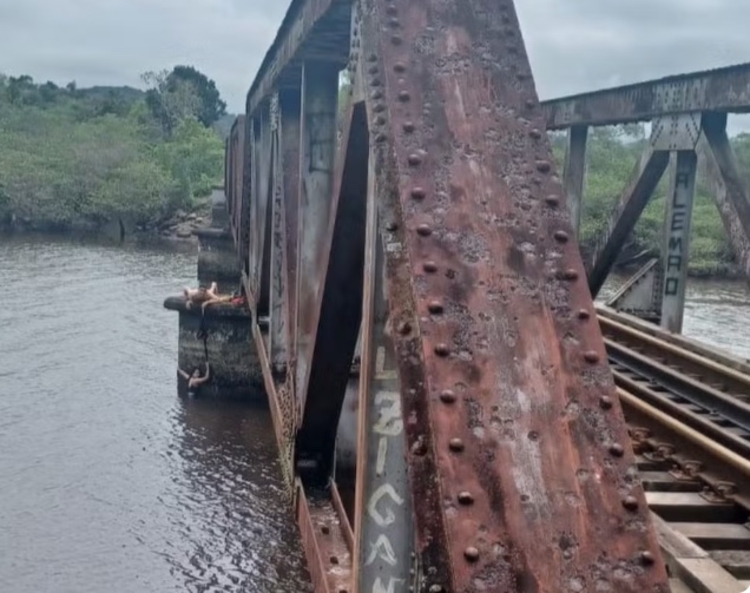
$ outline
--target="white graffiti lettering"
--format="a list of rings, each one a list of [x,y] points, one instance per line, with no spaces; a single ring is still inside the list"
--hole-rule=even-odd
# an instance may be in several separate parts
[[[375,396],[375,403],[379,408],[379,417],[373,428],[376,433],[387,436],[398,436],[403,430],[403,421],[401,413],[401,409],[400,394],[393,392],[380,391]]]
[[[386,589],[384,586],[380,577],[377,577],[373,585],[372,593],[395,593],[395,588],[396,584],[404,582],[404,579],[397,579],[393,577],[389,577],[388,585]]]
[[[379,527],[385,527],[391,524],[395,521],[395,515],[392,509],[387,506],[384,510],[384,514],[377,510],[377,506],[381,499],[386,496],[390,497],[393,502],[399,506],[403,504],[404,500],[400,497],[391,484],[385,483],[378,487],[371,496],[367,506],[369,516],[372,518]]]
[[[397,561],[393,547],[386,535],[381,534],[374,544],[370,543],[370,552],[365,565],[370,565],[378,558],[382,559],[383,561],[392,566],[396,566]]]

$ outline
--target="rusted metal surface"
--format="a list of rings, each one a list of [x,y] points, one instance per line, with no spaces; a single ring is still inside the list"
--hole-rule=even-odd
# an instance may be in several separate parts
[[[633,463],[633,459],[619,405],[604,398],[615,396],[611,377],[559,181],[553,177],[552,157],[512,1],[471,0],[459,3],[365,2],[362,18],[362,46],[376,175],[375,188],[383,222],[390,313],[398,361],[416,527],[418,561],[427,591],[565,591],[599,587],[623,592],[667,591],[667,581]],[[636,505],[623,505],[624,497],[632,497]]]
[[[263,61],[247,95],[246,110],[248,114],[253,113],[275,88],[282,88],[286,86],[299,87],[300,81],[300,61],[307,59],[324,59],[341,67],[347,62],[349,41],[348,37],[351,6],[351,2],[347,0],[293,0],[290,5],[275,39]]]
[[[351,106],[351,116],[346,118],[332,184],[332,199],[324,246],[320,254],[322,275],[318,280],[321,284],[318,298],[313,303],[313,331],[309,345],[311,354],[306,393],[301,397],[303,385],[297,384],[297,396],[302,398],[302,420],[297,439],[297,456],[316,463],[319,477],[324,477],[329,473],[334,456],[336,430],[347,385],[362,314],[362,293],[367,183],[368,136],[364,110],[361,104]],[[298,365],[303,363],[301,350],[298,357]]]
[[[663,268],[663,281],[661,305],[661,326],[674,333],[681,333],[683,321],[687,280],[691,224],[695,191],[697,167],[697,155],[693,149],[676,151],[675,163],[671,176],[670,189],[667,199],[667,209],[664,230],[664,242],[662,250]]]
[[[283,163],[281,101],[277,92],[272,98],[271,104],[272,156],[272,203],[270,211],[271,223],[270,258],[268,270],[269,276],[269,355],[274,374],[283,378],[286,373],[288,346],[287,338],[288,334],[286,307],[287,283],[285,245],[287,236],[286,225],[286,202],[291,195],[285,188],[285,169]]]
[[[572,126],[568,131],[567,145],[563,170],[563,183],[568,209],[570,213],[572,225],[577,237],[579,231],[581,216],[583,209],[583,202],[585,171],[585,160],[588,131],[588,126]]]
[[[341,593],[348,590],[351,579],[351,556],[341,531],[341,525],[334,509],[328,501],[320,498],[320,495],[308,498],[302,483],[298,481],[296,485],[296,513],[309,570],[316,593]]]
[[[342,535],[345,541],[348,550],[351,554],[354,549],[354,538],[351,523],[344,507],[344,504],[335,481],[331,480],[329,487],[331,500],[340,524]]]
[[[403,415],[401,405],[401,393],[395,357],[390,335],[394,331],[388,315],[388,303],[385,296],[384,259],[383,247],[378,227],[377,197],[374,191],[375,170],[371,165],[369,172],[362,330],[362,359],[359,388],[359,420],[355,520],[354,582],[356,591],[367,592],[418,590],[413,563],[414,538],[412,502],[407,473]]]
[[[650,81],[545,101],[542,105],[547,130],[562,129],[575,124],[594,125],[606,125],[644,121],[667,115],[689,112],[714,111],[745,113],[750,111],[750,62],[723,68],[668,77]]]
[[[299,91],[292,90],[280,93],[281,125],[281,161],[280,166],[284,176],[284,203],[285,237],[283,242],[284,258],[283,266],[285,294],[285,308],[283,313],[286,317],[286,328],[288,380],[290,391],[294,394],[294,380],[296,353],[296,340],[297,266],[298,221],[300,170],[300,121],[301,95]]]
[[[750,278],[750,196],[740,173],[736,159],[726,133],[726,114],[704,114],[702,123],[705,137],[710,148],[711,157],[706,159],[717,191],[715,195],[728,237],[738,262],[744,271],[746,278]]]
[[[669,162],[669,151],[655,151],[651,146],[647,146],[634,169],[629,182],[618,201],[610,217],[610,221],[607,227],[595,241],[595,247],[592,253],[588,276],[588,284],[592,295],[596,296],[603,285],[618,256],[624,242],[632,231],[664,173]]]
[[[336,153],[336,114],[338,95],[338,70],[331,64],[307,62],[302,75],[302,94],[300,174],[298,232],[297,290],[296,393],[300,408],[304,405],[311,365],[313,343],[316,329],[316,318],[324,283],[326,250],[330,245],[330,235],[326,234],[329,230],[334,194],[332,190]]]

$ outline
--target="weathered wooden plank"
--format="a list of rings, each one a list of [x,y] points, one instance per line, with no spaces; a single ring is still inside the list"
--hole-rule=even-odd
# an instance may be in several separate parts
[[[695,522],[699,521],[730,522],[739,518],[739,511],[733,502],[720,503],[710,502],[703,498],[699,492],[652,492],[646,491],[646,500],[650,509],[668,521]]]
[[[708,550],[715,549],[735,549],[750,550],[750,530],[741,524],[733,523],[707,523],[685,522],[672,522],[671,526],[700,546]]]

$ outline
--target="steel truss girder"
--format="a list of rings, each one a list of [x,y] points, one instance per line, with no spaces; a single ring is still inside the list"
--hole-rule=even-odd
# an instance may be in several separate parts
[[[633,457],[560,184],[553,171],[552,158],[512,0],[467,0],[453,3],[368,0],[357,6],[350,35],[353,92],[340,108],[336,155],[316,153],[333,167],[311,167],[312,138],[331,138],[333,121],[314,123],[317,115],[331,112],[331,88],[321,89],[328,102],[313,110],[305,96],[312,83],[303,73],[297,154],[286,136],[283,102],[258,93],[269,84],[268,72],[253,88],[245,159],[251,159],[249,270],[245,282],[256,317],[255,336],[287,477],[296,484],[297,512],[318,590],[406,592],[410,585],[429,592],[560,590],[600,585],[622,592],[667,591],[667,580],[637,477]],[[362,320],[361,418],[377,413],[378,380],[399,392],[404,454],[398,455],[409,469],[405,495],[389,495],[390,502],[413,500],[413,542],[407,520],[401,532],[371,530],[361,516],[389,475],[377,475],[379,442],[363,421],[359,428],[355,529],[352,535],[334,484],[321,488],[332,475],[336,429]],[[375,376],[368,370],[388,331],[398,378]],[[328,218],[323,232],[311,227],[310,210],[323,202]],[[335,567],[324,555],[345,545],[354,555],[356,582],[348,555],[337,551]],[[375,506],[381,519],[396,516],[395,506]],[[414,549],[409,583],[401,560]],[[290,226],[297,218],[297,246],[290,243]],[[284,375],[274,370],[274,360],[287,363]],[[380,249],[373,234],[376,206]],[[312,186],[304,177],[313,171],[319,177]],[[381,286],[387,306],[376,304]],[[366,562],[378,562],[375,579]],[[323,126],[320,136],[310,134],[313,125]],[[275,47],[292,47],[284,38]],[[266,288],[269,304],[261,307]]]

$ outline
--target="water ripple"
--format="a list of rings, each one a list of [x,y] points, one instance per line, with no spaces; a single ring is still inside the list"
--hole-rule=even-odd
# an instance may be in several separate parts
[[[195,254],[109,247],[61,241],[4,240],[0,242],[0,270],[22,290],[6,291],[6,305],[0,309],[0,501],[0,591],[69,593],[176,591],[305,591],[308,583],[296,530],[282,496],[268,412],[241,405],[178,400],[175,390],[177,318],[162,308],[163,298],[195,280]]]

